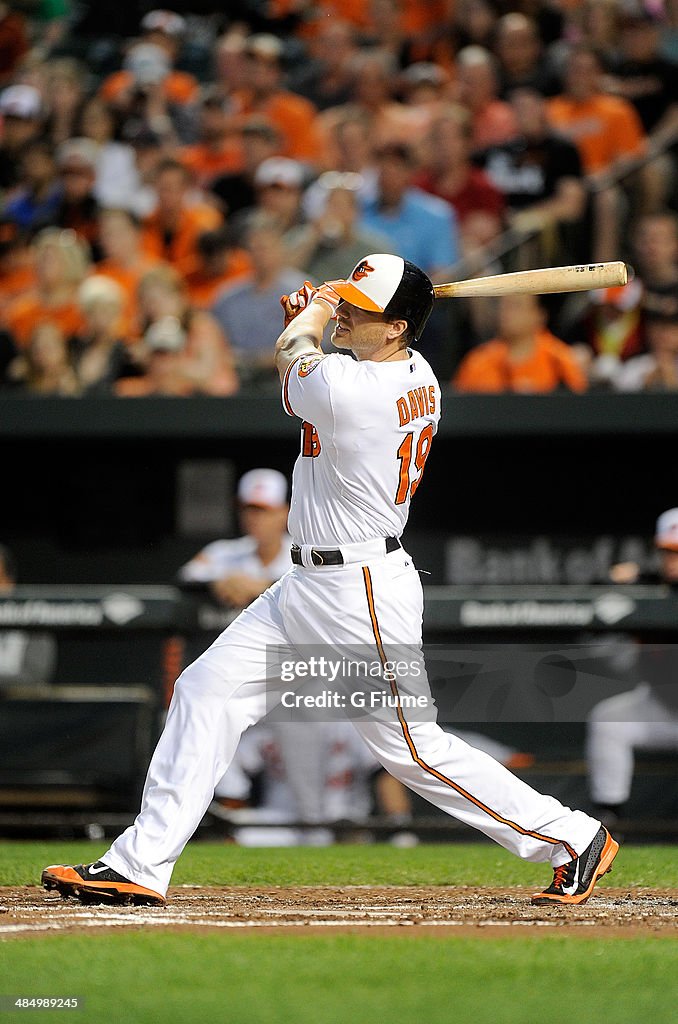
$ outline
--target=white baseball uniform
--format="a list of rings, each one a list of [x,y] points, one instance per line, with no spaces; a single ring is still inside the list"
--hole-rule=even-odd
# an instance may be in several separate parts
[[[399,538],[407,521],[410,499],[418,487],[440,416],[440,387],[429,365],[417,351],[410,351],[406,359],[381,362],[358,360],[342,354],[300,356],[289,367],[282,386],[285,411],[302,419],[301,453],[295,464],[289,528],[298,550],[298,563],[247,608],[177,680],[164,731],[150,763],[139,816],[101,858],[113,869],[138,884],[165,894],[174,864],[202,818],[246,728],[270,710],[271,693],[281,686],[281,666],[271,654],[279,649],[302,651],[310,645],[345,651],[370,649],[382,665],[391,650],[406,648],[421,653],[423,597],[419,575],[407,551],[386,538]],[[526,859],[562,864],[587,849],[600,825],[596,820],[530,788],[496,761],[441,728],[432,717],[412,716],[401,706],[398,675],[381,685],[394,704],[352,721],[375,756],[391,774],[432,803]],[[324,562],[322,550],[340,552],[341,564]]]
[[[207,583],[219,580],[232,573],[242,573],[258,580],[275,580],[284,574],[291,566],[290,550],[291,540],[287,534],[281,538],[281,549],[273,561],[267,564],[262,562],[257,550],[257,542],[253,537],[245,536],[235,539],[221,539],[209,543],[179,570],[179,579],[186,583]]]
[[[262,775],[262,797],[257,806],[229,811],[229,818],[236,827],[233,834],[236,841],[242,845],[293,845],[307,842],[308,830],[275,827],[270,831],[263,826],[279,826],[286,823],[306,820],[288,775],[288,759],[279,739],[290,727],[297,736],[304,737],[295,728],[296,723],[278,722],[270,723],[260,722],[251,727],[243,734],[234,758],[215,791],[219,794],[244,801],[250,798],[253,776]],[[318,780],[322,796],[322,821],[363,821],[370,815],[372,798],[370,783],[371,776],[380,769],[379,763],[351,724],[345,720],[317,722],[312,729],[318,735],[324,754]],[[323,843],[332,842],[332,832],[326,829],[312,829],[311,841],[317,845],[321,836]]]

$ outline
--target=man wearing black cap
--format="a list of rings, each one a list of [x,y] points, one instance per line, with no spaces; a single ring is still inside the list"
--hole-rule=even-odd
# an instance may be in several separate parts
[[[424,798],[527,860],[551,862],[555,874],[548,888],[532,898],[537,903],[579,904],[588,899],[597,880],[608,871],[619,847],[599,821],[536,792],[486,754],[440,728],[427,682],[422,647],[423,597],[419,574],[400,539],[408,518],[410,501],[420,484],[440,416],[441,389],[428,363],[415,348],[434,306],[433,284],[420,268],[397,255],[375,253],[359,261],[348,278],[315,288],[308,285],[282,299],[286,325],[274,348],[285,412],[301,419],[301,450],[294,469],[289,527],[293,568],[248,606],[207,651],[183,672],[176,684],[165,727],[150,766],[140,814],[97,863],[77,866],[52,865],[43,872],[43,884],[67,894],[163,904],[175,860],[203,817],[217,782],[232,760],[241,732],[279,704],[297,722],[313,707],[321,713],[315,722],[348,716],[372,752],[389,773]],[[334,319],[333,345],[350,353],[323,354],[321,343],[329,319]]]

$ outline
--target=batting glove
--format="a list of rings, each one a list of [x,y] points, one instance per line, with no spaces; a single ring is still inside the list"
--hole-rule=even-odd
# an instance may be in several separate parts
[[[309,281],[305,281],[302,288],[288,295],[284,295],[279,299],[284,312],[284,327],[287,327],[292,320],[304,309],[305,309],[314,297],[317,290]]]

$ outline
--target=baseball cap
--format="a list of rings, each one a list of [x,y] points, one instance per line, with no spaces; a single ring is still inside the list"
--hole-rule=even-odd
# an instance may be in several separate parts
[[[160,318],[149,326],[144,335],[144,342],[151,351],[161,351],[173,353],[179,352],[183,349],[186,339],[186,334],[177,317],[167,315]]]
[[[99,152],[98,147],[94,141],[85,137],[76,137],[65,140],[57,149],[57,163],[60,169],[83,169],[96,170],[98,162]]]
[[[335,291],[347,302],[364,310],[402,317],[408,320],[417,338],[420,336],[433,308],[434,298],[433,284],[425,273],[418,267],[400,256],[382,253],[368,255],[357,264],[347,279],[330,282]]]
[[[245,40],[244,50],[248,55],[271,61],[278,61],[282,57],[284,50],[284,45],[278,37],[270,33],[254,33]]]
[[[403,72],[401,76],[402,83],[406,86],[417,86],[423,84],[430,84],[436,86],[441,86],[447,82],[447,76],[443,68],[433,62],[425,61],[418,61],[408,66]]]
[[[138,84],[143,85],[157,84],[165,79],[171,70],[169,59],[164,49],[155,43],[139,43],[130,49],[124,60],[124,68],[131,72]]]
[[[284,157],[270,157],[263,161],[257,168],[254,178],[255,185],[261,187],[273,185],[281,185],[292,188],[302,188],[304,180],[304,168],[300,162]]]
[[[155,9],[148,12],[142,19],[140,25],[141,29],[146,32],[158,31],[174,37],[182,36],[186,29],[186,21],[182,16],[174,12],[162,9]]]
[[[26,84],[15,84],[4,89],[0,95],[0,113],[6,117],[12,117],[26,120],[40,117],[43,109],[41,95],[36,87]]]
[[[678,551],[678,508],[672,508],[661,514],[657,520],[655,534],[655,543],[656,547],[664,550]]]
[[[276,470],[265,468],[251,470],[244,474],[239,481],[237,493],[241,505],[251,505],[263,508],[277,508],[285,504],[287,499],[287,481],[284,475]]]

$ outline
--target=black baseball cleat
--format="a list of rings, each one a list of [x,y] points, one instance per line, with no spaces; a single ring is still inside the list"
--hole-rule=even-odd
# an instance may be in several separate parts
[[[124,877],[99,860],[88,865],[67,866],[63,865],[51,865],[42,871],[41,881],[45,889],[50,890],[56,889],[63,896],[73,896],[83,902],[105,902],[114,904],[165,905],[166,899],[158,893],[137,884]]]
[[[619,849],[619,845],[612,837],[606,828],[601,825],[592,842],[581,855],[555,868],[553,880],[550,886],[542,892],[533,895],[531,902],[536,905],[555,904],[582,904],[588,900],[597,881],[611,870],[612,863]]]

